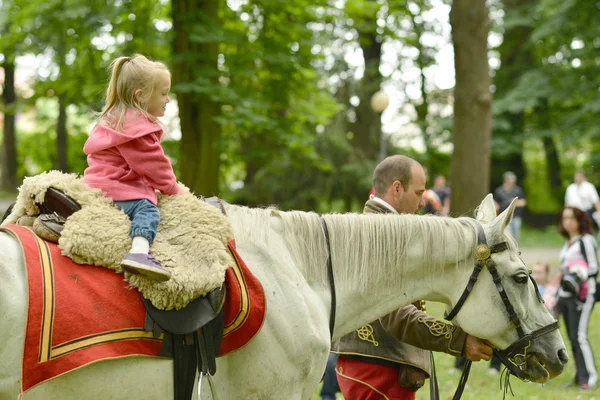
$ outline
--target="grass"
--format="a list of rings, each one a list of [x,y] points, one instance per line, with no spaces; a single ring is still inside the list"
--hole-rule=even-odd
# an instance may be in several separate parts
[[[560,330],[570,356],[570,360],[562,374],[544,385],[521,382],[513,376],[510,381],[514,394],[514,399],[542,400],[585,399],[600,399],[600,388],[582,392],[575,387],[567,387],[574,377],[575,371],[573,358],[566,334],[561,324]],[[487,373],[489,366],[488,362],[481,362],[473,363],[469,379],[462,397],[465,400],[503,400],[503,392],[500,388],[500,375],[491,376]],[[436,370],[438,375],[438,383],[442,399],[451,399],[456,389],[461,373],[451,371],[454,365],[455,357],[441,353],[435,353]],[[588,332],[588,337],[593,349],[598,353],[600,349],[598,345],[600,337],[600,317],[595,311],[591,319]],[[428,312],[441,319],[444,308],[441,304],[428,302],[427,307]],[[426,385],[417,392],[416,400],[429,400],[429,389],[427,380]],[[313,397],[314,400],[320,400],[318,389]],[[505,399],[513,398],[509,391]],[[344,399],[338,394],[338,399]]]
[[[18,192],[17,190],[12,191],[8,191],[3,189],[0,189],[0,199],[5,200],[16,199]]]

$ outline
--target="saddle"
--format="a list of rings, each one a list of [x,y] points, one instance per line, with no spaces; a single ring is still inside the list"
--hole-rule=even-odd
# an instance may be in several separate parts
[[[164,333],[163,344],[159,356],[172,357],[174,362],[174,400],[188,400],[194,397],[193,389],[197,370],[201,375],[214,375],[216,371],[216,358],[219,354],[224,328],[224,312],[223,307],[226,296],[225,285],[203,296],[196,299],[180,310],[158,310],[149,300],[142,298],[146,308],[145,330],[153,333],[157,337]],[[69,196],[54,188],[48,188],[43,203],[38,205],[41,213],[34,223],[34,231],[42,238],[56,242],[68,217],[81,209],[80,205]],[[225,215],[224,209],[219,199],[215,197],[206,199],[200,195],[199,199],[218,208]]]
[[[46,240],[57,243],[68,217],[77,211],[81,210],[81,206],[69,196],[65,194],[61,191],[51,187],[45,193],[44,202],[37,204],[41,214],[34,220],[32,228],[37,235]]]

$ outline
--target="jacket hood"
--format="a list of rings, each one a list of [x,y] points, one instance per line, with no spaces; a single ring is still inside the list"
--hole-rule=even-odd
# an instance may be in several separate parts
[[[140,113],[132,110],[128,110],[125,117],[125,122],[122,131],[118,131],[113,129],[99,121],[92,131],[84,146],[84,152],[89,155],[101,151],[118,146],[151,133],[157,133],[159,141],[161,139],[163,131],[160,125],[153,121],[148,120],[148,118]]]

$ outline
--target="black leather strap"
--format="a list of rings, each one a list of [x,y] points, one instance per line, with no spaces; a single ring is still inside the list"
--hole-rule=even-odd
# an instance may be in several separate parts
[[[518,316],[507,295],[504,289],[498,272],[495,263],[490,259],[487,263],[487,267],[492,277],[497,290],[502,300],[509,317],[510,322],[517,331],[520,338],[525,335]]]
[[[431,367],[431,372],[429,388],[430,388],[430,400],[439,400],[440,396],[436,370],[433,352],[430,351]]]
[[[462,394],[464,391],[469,376],[472,363],[473,362],[469,360],[465,360],[465,363],[463,367],[463,371],[457,388],[455,393],[453,397],[453,400],[458,400],[461,398]]]
[[[450,321],[454,319],[462,307],[473,288],[483,267],[483,263],[480,259],[475,263],[475,267],[470,277],[466,287],[458,301],[454,307],[451,312],[445,315],[445,319]]]
[[[325,219],[322,216],[321,218],[328,254],[327,265],[328,279],[330,288],[331,298],[330,325],[329,323],[330,335],[330,340],[332,340],[335,325],[336,309],[336,295],[334,275],[332,265],[332,258],[331,254],[329,234],[327,226]]]

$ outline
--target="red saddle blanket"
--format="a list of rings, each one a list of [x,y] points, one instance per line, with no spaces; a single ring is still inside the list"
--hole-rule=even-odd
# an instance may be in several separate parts
[[[43,240],[27,227],[9,225],[1,229],[12,234],[21,244],[27,267],[28,283],[28,304],[24,354],[22,368],[22,392],[38,384],[70,371],[100,360],[135,355],[158,356],[162,343],[162,337],[154,338],[152,333],[144,330],[145,310],[140,293],[129,286],[122,276],[102,267],[75,264],[70,258],[62,256],[57,245]],[[225,279],[227,295],[224,307],[225,321],[224,335],[220,350],[221,356],[238,349],[247,344],[259,331],[265,317],[265,299],[262,287],[246,266],[235,250],[235,244],[232,240],[229,244],[229,250],[235,261],[234,265],[226,271]]]

